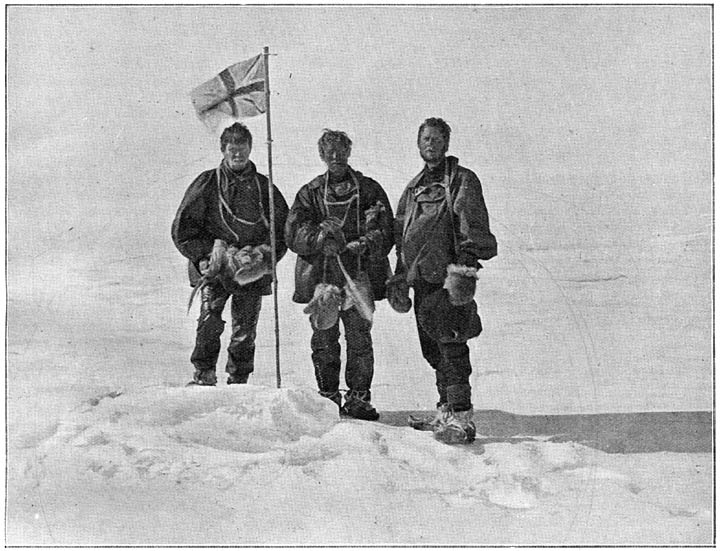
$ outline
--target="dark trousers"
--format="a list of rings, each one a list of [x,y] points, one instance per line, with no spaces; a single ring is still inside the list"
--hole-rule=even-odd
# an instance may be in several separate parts
[[[341,347],[339,341],[340,334],[339,325],[341,319],[344,328],[347,351],[347,358],[345,372],[345,380],[349,390],[364,391],[370,390],[374,369],[374,358],[371,334],[371,324],[358,313],[357,309],[353,307],[347,310],[342,310],[337,323],[332,327],[326,330],[314,330],[311,340],[312,359],[319,391],[325,393],[332,393],[338,391],[341,366]]]
[[[469,353],[469,348],[466,343],[442,343],[431,338],[422,327],[419,318],[419,310],[425,298],[444,287],[442,283],[429,283],[422,280],[416,280],[413,284],[414,309],[418,333],[423,356],[435,371],[436,381],[440,404],[446,403],[459,412],[471,408],[471,390],[469,382],[472,370]]]
[[[209,284],[201,291],[201,309],[197,327],[195,347],[190,359],[196,369],[215,371],[221,345],[220,339],[225,323],[221,317],[227,301],[231,296],[231,309],[232,331],[228,350],[227,373],[240,377],[249,375],[254,369],[254,361],[256,329],[262,302],[262,296],[256,286],[247,287],[239,292],[231,294],[221,284]]]

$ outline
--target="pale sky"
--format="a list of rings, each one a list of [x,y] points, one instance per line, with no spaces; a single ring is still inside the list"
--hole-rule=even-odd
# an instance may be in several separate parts
[[[421,164],[415,146],[416,127],[428,116],[443,116],[453,128],[450,151],[481,177],[497,233],[518,245],[539,246],[647,237],[653,231],[709,232],[711,187],[711,6],[611,6],[593,5],[544,7],[454,6],[417,7],[245,6],[64,7],[12,6],[7,8],[7,64],[8,244],[10,259],[21,258],[23,247],[45,246],[68,226],[82,236],[72,247],[92,247],[109,239],[172,251],[167,229],[186,187],[200,171],[214,167],[220,159],[217,139],[195,118],[188,92],[229,65],[260,53],[266,44],[276,56],[271,57],[274,180],[291,203],[297,188],[325,169],[317,156],[316,141],[324,127],[346,130],[355,142],[351,164],[384,185],[393,204]],[[265,119],[260,116],[246,121],[255,135],[254,161],[266,172]],[[568,225],[568,208],[576,224]]]
[[[355,143],[350,164],[383,184],[394,206],[406,184],[423,167],[415,145],[417,126],[428,116],[443,116],[454,129],[449,150],[480,177],[500,253],[484,270],[480,295],[490,328],[482,352],[536,381],[554,366],[583,380],[596,369],[590,390],[604,388],[622,404],[631,404],[637,395],[649,408],[665,403],[705,407],[710,401],[708,385],[712,337],[712,7],[708,5],[660,6],[582,6],[290,7],[268,6],[76,7],[11,6],[7,8],[7,192],[8,294],[12,304],[45,304],[45,296],[63,296],[66,281],[90,290],[117,280],[140,293],[149,277],[162,282],[169,316],[186,314],[171,295],[186,293],[185,262],[170,240],[170,224],[187,186],[201,172],[220,162],[219,142],[195,117],[188,93],[229,65],[271,49],[271,72],[274,180],[290,204],[300,186],[324,171],[315,145],[324,127],[347,131]],[[267,170],[264,116],[246,120],[256,139],[252,157],[262,172]],[[293,254],[279,266],[281,293],[291,293]],[[92,313],[102,308],[82,292],[83,308]],[[116,296],[126,308],[133,308],[132,297]],[[650,376],[663,398],[646,387]],[[536,396],[519,402],[538,405]],[[532,356],[523,351],[534,341]]]

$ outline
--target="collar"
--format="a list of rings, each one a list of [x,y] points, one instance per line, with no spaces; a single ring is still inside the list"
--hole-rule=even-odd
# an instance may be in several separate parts
[[[314,189],[319,187],[323,187],[327,181],[330,181],[330,175],[328,170],[326,172],[313,178],[307,185],[309,189]],[[348,180],[357,181],[359,187],[362,177],[362,173],[353,169],[348,165],[348,170],[343,181]],[[332,187],[332,182],[330,184]]]
[[[438,170],[442,165],[442,171],[441,173],[443,176],[446,169],[449,173],[451,182],[453,181],[457,172],[458,160],[455,156],[446,156],[444,162],[434,170]],[[428,168],[426,164],[421,171],[412,179],[408,185],[409,188],[414,188],[423,183],[424,177]]]
[[[443,177],[445,173],[447,161],[447,158],[443,158],[442,162],[436,166],[432,168],[426,164],[423,170],[426,175],[436,177]]]
[[[253,177],[256,171],[256,167],[252,161],[248,161],[248,162],[242,171],[238,172],[233,170],[227,166],[224,160],[220,163],[220,168],[222,172],[227,178],[229,182],[240,180],[244,180],[249,179]]]

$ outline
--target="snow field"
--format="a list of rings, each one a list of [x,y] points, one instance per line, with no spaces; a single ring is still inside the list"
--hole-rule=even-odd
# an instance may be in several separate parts
[[[623,462],[579,444],[533,441],[482,443],[482,437],[472,446],[447,446],[437,442],[427,433],[375,423],[339,419],[335,406],[310,389],[277,389],[250,385],[239,387],[147,387],[127,392],[116,390],[90,397],[40,433],[26,434],[17,441],[23,461],[12,464],[13,497],[20,505],[11,535],[33,543],[146,543],[161,534],[165,542],[183,544],[222,541],[303,544],[396,543],[502,543],[528,541],[614,541],[606,532],[592,533],[598,523],[596,507],[607,501],[602,517],[622,515],[624,504],[650,514],[649,521],[674,523],[678,536],[710,529],[711,513],[696,504],[661,502],[668,499],[659,494],[648,500],[645,485],[660,483],[628,471]],[[195,526],[162,519],[175,510],[181,518],[212,517]],[[141,511],[149,495],[155,495],[155,524]],[[533,527],[532,538],[522,540],[523,531],[512,533],[523,521]],[[710,461],[702,455],[697,464],[709,477]],[[556,514],[567,518],[570,525],[547,520]],[[130,500],[130,507],[116,508],[121,495]],[[492,521],[492,532],[485,531],[481,520]],[[635,529],[638,538],[648,538],[646,529]],[[226,515],[228,524],[218,523],[217,514]],[[44,502],[49,515],[37,513]],[[652,454],[662,467],[662,454]],[[493,532],[503,525],[509,531]],[[64,499],[67,507],[56,507]]]

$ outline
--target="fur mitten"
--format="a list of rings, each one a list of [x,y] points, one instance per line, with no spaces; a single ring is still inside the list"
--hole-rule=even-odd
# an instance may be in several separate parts
[[[482,324],[477,309],[477,305],[474,300],[459,306],[451,304],[448,289],[440,289],[424,298],[418,312],[418,322],[431,339],[443,343],[463,343],[478,336],[482,330]]]
[[[398,313],[408,313],[412,307],[412,302],[409,296],[409,286],[404,273],[399,273],[390,277],[386,283],[386,296],[391,307]]]
[[[473,300],[476,288],[476,283],[478,278],[477,269],[473,267],[469,267],[457,264],[450,264],[447,268],[447,275],[443,287],[448,290],[450,303],[456,306],[467,304]]]
[[[228,265],[232,274],[232,279],[239,285],[246,285],[258,280],[267,274],[272,273],[270,249],[268,245],[263,244],[255,247],[248,245],[239,250],[235,247],[228,248]]]
[[[303,312],[310,315],[310,319],[313,329],[318,330],[326,330],[334,326],[338,321],[339,313],[343,303],[342,291],[337,286],[325,283],[320,283],[315,288],[313,297],[309,304],[304,308]]]

